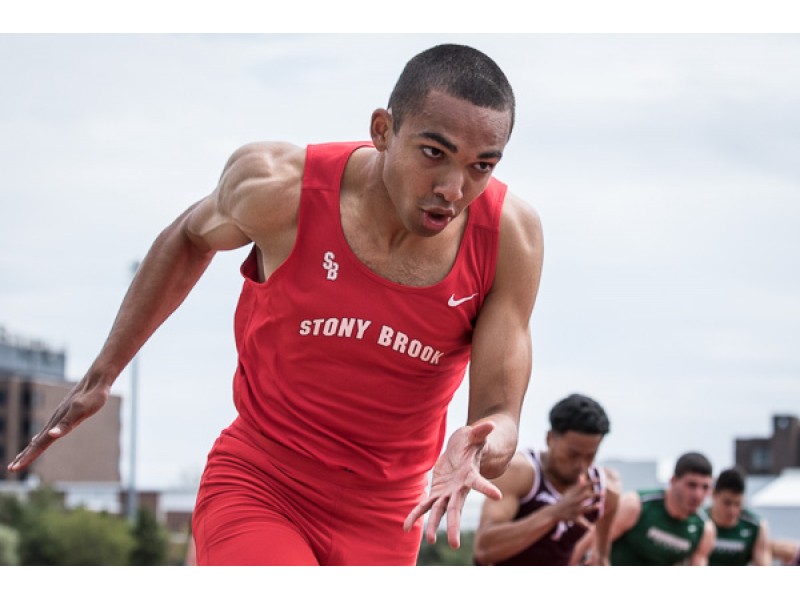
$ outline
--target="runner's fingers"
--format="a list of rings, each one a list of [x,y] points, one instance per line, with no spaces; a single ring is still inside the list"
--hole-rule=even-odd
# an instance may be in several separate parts
[[[445,511],[448,503],[446,498],[440,498],[433,504],[428,518],[426,530],[426,538],[429,543],[433,544],[436,540],[438,528]]]
[[[40,455],[55,440],[47,435],[46,432],[42,432],[34,437],[31,441],[15,458],[8,466],[8,470],[15,471],[22,470]]]
[[[483,477],[477,477],[472,487],[472,488],[492,499],[498,501],[502,499],[502,492],[493,484],[488,480]]]
[[[575,522],[583,527],[588,530],[592,528],[593,524],[588,521],[583,515],[578,515],[574,520]]]
[[[433,500],[429,497],[424,501],[417,505],[408,515],[404,523],[404,530],[408,531],[412,528],[414,524],[424,513],[428,511],[433,502]]]
[[[12,471],[19,471],[24,469],[46,450],[55,440],[61,438],[71,431],[84,420],[102,408],[103,402],[98,403],[83,401],[79,398],[70,397],[61,403],[53,413],[44,427],[32,438],[30,442],[15,458],[7,467]]]
[[[462,513],[462,509],[465,498],[465,494],[459,494],[457,499],[455,498],[451,499],[447,508],[447,526],[448,542],[451,548],[458,549],[460,546],[460,526]]]
[[[471,444],[483,443],[488,436],[495,427],[494,421],[487,421],[478,424],[471,427],[469,437]]]

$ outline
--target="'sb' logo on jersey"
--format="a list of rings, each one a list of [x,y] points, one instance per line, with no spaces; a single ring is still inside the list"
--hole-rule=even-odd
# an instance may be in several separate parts
[[[339,265],[335,260],[335,256],[333,252],[329,251],[324,254],[324,259],[322,264],[323,268],[327,271],[327,279],[332,281],[337,279],[338,275]]]

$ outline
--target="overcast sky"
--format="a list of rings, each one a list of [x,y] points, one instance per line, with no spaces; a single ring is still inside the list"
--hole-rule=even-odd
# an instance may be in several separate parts
[[[734,438],[769,436],[773,413],[800,413],[800,36],[796,35],[274,35],[0,36],[0,208],[0,323],[8,332],[67,350],[69,378],[79,379],[103,343],[130,278],[130,264],[142,257],[157,234],[190,204],[211,191],[228,156],[240,145],[255,140],[286,140],[297,144],[367,138],[370,111],[383,105],[407,58],[445,40],[473,45],[490,54],[506,72],[517,94],[517,125],[496,175],[540,211],[545,235],[545,268],[532,323],[534,369],[523,412],[520,445],[543,445],[550,405],[573,391],[592,395],[606,407],[613,425],[598,458],[671,461],[687,449],[705,452],[718,470],[733,464]],[[197,480],[212,442],[234,416],[230,385],[236,362],[231,319],[242,282],[238,270],[246,249],[219,255],[187,301],[140,352],[138,477],[143,486],[166,486]],[[466,406],[463,389],[452,402],[450,430],[464,423]],[[131,380],[126,370],[113,391],[128,398]],[[123,474],[127,473],[127,445],[123,452]]]

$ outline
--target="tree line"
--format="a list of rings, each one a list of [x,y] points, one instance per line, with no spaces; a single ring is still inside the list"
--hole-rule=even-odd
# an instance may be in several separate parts
[[[13,566],[106,566],[182,564],[186,546],[178,547],[171,543],[166,529],[146,507],[140,507],[134,524],[117,515],[80,508],[68,509],[64,506],[63,495],[47,486],[31,492],[24,501],[12,495],[0,495],[0,565]]]
[[[30,492],[27,499],[23,501],[12,495],[0,495],[0,566],[129,566],[183,565],[186,554],[186,543],[171,543],[168,532],[145,506],[139,508],[137,518],[133,525],[119,515],[93,511],[83,508],[68,509],[64,506],[63,495],[46,486]],[[450,548],[445,535],[438,537],[436,544],[429,544],[422,538],[417,564],[428,566],[466,566],[472,564],[472,546],[475,532],[462,532],[461,547],[457,550]]]

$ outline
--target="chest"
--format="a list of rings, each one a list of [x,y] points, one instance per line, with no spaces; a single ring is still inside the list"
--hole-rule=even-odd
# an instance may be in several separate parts
[[[658,503],[648,504],[643,504],[642,515],[632,531],[632,543],[644,552],[663,557],[663,560],[678,560],[690,555],[696,548],[703,533],[703,522],[698,518],[694,517],[684,520],[676,520],[668,515],[662,504]]]
[[[425,287],[434,285],[444,279],[453,267],[458,249],[443,248],[440,252],[422,250],[416,251],[388,251],[382,250],[367,240],[361,239],[356,235],[347,239],[354,256],[371,271],[377,275],[392,282],[406,286],[419,287]]]
[[[343,208],[341,219],[342,231],[346,242],[355,258],[375,274],[389,281],[402,285],[416,287],[425,287],[434,285],[446,278],[455,265],[464,233],[466,220],[464,216],[451,224],[443,231],[435,236],[427,237],[415,236],[402,231],[392,239],[374,223],[370,223],[364,216],[355,214]]]

